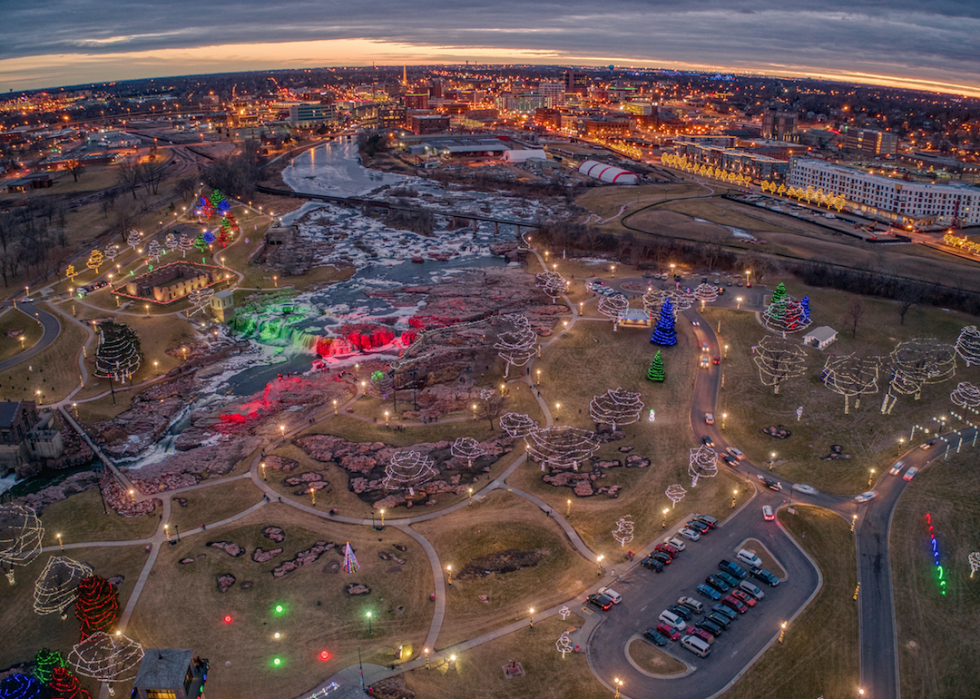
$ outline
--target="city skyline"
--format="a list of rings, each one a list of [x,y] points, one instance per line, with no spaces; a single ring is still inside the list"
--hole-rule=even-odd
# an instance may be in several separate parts
[[[791,77],[813,77],[980,96],[980,70],[970,43],[980,27],[980,6],[960,0],[945,0],[924,6],[908,1],[849,3],[827,0],[806,3],[753,0],[733,9],[719,0],[667,3],[617,0],[598,8],[582,2],[497,3],[492,6],[427,0],[407,6],[344,5],[306,0],[289,0],[276,6],[275,14],[259,3],[210,3],[205,11],[185,0],[133,10],[130,4],[116,1],[69,0],[44,8],[26,5],[5,10],[8,19],[0,44],[0,90],[11,91],[175,75],[342,65],[459,63],[597,65],[732,71]]]

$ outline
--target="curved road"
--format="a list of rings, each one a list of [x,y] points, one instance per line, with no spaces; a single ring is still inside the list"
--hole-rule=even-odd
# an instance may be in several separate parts
[[[61,325],[57,317],[32,303],[20,303],[16,308],[23,313],[40,321],[43,330],[41,338],[30,348],[5,361],[0,362],[0,370],[14,366],[40,353],[54,342],[60,333]]]

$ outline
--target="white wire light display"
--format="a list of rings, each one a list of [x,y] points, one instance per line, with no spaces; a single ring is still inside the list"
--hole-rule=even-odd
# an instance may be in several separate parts
[[[590,458],[600,446],[594,432],[570,426],[555,426],[534,430],[525,436],[525,441],[529,454],[541,464],[541,470],[548,468],[559,470],[573,469],[577,471],[580,463]]]
[[[950,400],[957,406],[968,408],[976,408],[980,403],[980,389],[969,382],[960,382],[955,389],[950,395]]]
[[[106,684],[110,695],[114,695],[113,683],[123,682],[135,678],[140,663],[144,655],[142,645],[120,633],[112,634],[97,632],[73,647],[67,659],[68,663],[78,675],[90,677]]]
[[[665,490],[665,494],[672,503],[672,507],[674,506],[684,498],[687,492],[681,484],[672,484]]]
[[[506,363],[504,378],[508,377],[511,366],[523,367],[535,356],[535,347],[537,340],[537,335],[530,327],[528,319],[522,315],[513,314],[503,317],[514,325],[514,330],[499,333],[494,348],[498,350],[498,354]]]
[[[765,336],[754,349],[754,361],[759,369],[762,385],[774,387],[774,394],[778,395],[780,387],[787,380],[805,375],[806,355],[799,345],[794,342],[778,336]]]
[[[863,394],[873,394],[878,392],[879,362],[876,358],[860,358],[853,355],[829,356],[821,373],[821,379],[827,388],[845,397],[845,414],[849,414],[850,400]]]
[[[93,571],[88,565],[63,556],[52,556],[35,583],[34,600],[34,609],[37,614],[42,615],[60,613],[63,619],[67,617],[67,609],[74,603],[78,596],[78,587],[81,580],[92,575]]]
[[[626,515],[617,521],[617,529],[612,532],[615,539],[619,542],[622,547],[633,540],[634,536],[634,523],[630,515]]]
[[[976,365],[980,365],[980,331],[976,326],[972,325],[964,327],[958,337],[955,345],[956,351],[968,366]]]
[[[386,467],[386,475],[382,482],[383,488],[390,491],[407,489],[410,495],[414,495],[414,488],[432,479],[437,473],[433,467],[433,459],[416,451],[407,450],[394,453],[389,463]]]
[[[11,585],[15,583],[14,567],[26,566],[40,554],[44,529],[34,510],[29,507],[14,504],[0,506],[0,567],[4,568],[8,580]]]
[[[481,447],[479,442],[475,439],[470,437],[460,437],[455,440],[451,448],[452,457],[468,462],[468,468],[472,468],[472,464],[473,460],[485,455],[486,451]]]
[[[715,477],[717,474],[717,453],[711,448],[704,444],[696,448],[690,449],[689,464],[689,474],[692,478],[692,487],[696,486],[699,479]]]
[[[597,424],[610,424],[614,430],[619,425],[625,425],[632,424],[638,421],[644,408],[644,403],[640,400],[641,394],[627,391],[622,388],[608,390],[603,394],[594,397],[590,404],[590,415]]]
[[[537,423],[527,415],[511,412],[502,415],[499,419],[500,427],[512,438],[520,438],[526,436],[538,428]]]

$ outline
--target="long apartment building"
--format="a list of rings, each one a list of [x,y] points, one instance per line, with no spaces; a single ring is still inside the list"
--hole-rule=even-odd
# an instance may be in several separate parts
[[[857,213],[904,227],[909,225],[922,229],[941,229],[957,223],[964,226],[980,225],[980,189],[959,183],[941,184],[909,182],[813,159],[793,158],[790,162],[789,184],[794,187],[821,190],[826,194],[841,195],[851,204],[850,208]]]

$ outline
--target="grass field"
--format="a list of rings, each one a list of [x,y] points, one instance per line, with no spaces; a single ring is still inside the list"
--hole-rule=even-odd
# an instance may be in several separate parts
[[[871,467],[875,469],[875,478],[908,447],[898,440],[908,440],[914,423],[933,431],[939,423],[932,420],[950,407],[948,396],[958,381],[979,379],[977,368],[959,368],[953,380],[925,387],[921,400],[901,395],[890,416],[880,414],[883,391],[863,396],[859,407],[851,400],[850,414],[844,415],[844,398],[826,387],[818,378],[828,356],[855,353],[861,356],[883,356],[891,352],[899,341],[920,337],[931,337],[953,344],[961,328],[976,321],[967,315],[912,308],[900,326],[896,303],[877,299],[863,298],[865,310],[855,338],[839,324],[851,296],[842,292],[808,288],[788,282],[787,289],[797,298],[809,293],[815,326],[826,324],[839,329],[838,340],[824,351],[807,348],[807,376],[785,382],[777,395],[761,384],[751,350],[767,333],[753,314],[709,307],[704,313],[714,328],[721,321],[721,342],[731,346],[724,367],[725,385],[720,394],[717,413],[727,412],[726,431],[730,440],[758,465],[769,461],[772,451],[778,455],[773,473],[837,494],[854,494],[867,490]],[[778,440],[760,432],[769,425],[783,425],[793,433],[789,439]],[[837,443],[852,459],[822,460]],[[801,405],[804,410],[801,421],[797,421],[796,411]],[[918,431],[916,444],[928,437]],[[887,373],[877,382],[880,387],[887,382]]]
[[[897,624],[902,697],[907,699],[973,696],[977,689],[976,660],[980,655],[980,644],[975,633],[980,617],[980,576],[970,577],[969,554],[979,549],[977,534],[980,530],[980,484],[976,477],[976,453],[971,449],[944,462],[937,462],[918,475],[905,491],[897,506],[891,531],[891,565]],[[946,583],[946,595],[941,594],[937,569],[933,562],[926,513],[930,516]]]
[[[611,692],[598,683],[590,671],[585,654],[568,654],[564,659],[556,652],[555,641],[563,631],[576,629],[582,622],[578,616],[573,615],[563,622],[559,616],[535,623],[534,629],[525,628],[506,636],[458,653],[455,667],[450,667],[448,661],[435,664],[428,670],[421,668],[405,674],[406,684],[419,697],[452,697],[456,699],[482,699],[486,697],[524,699],[531,697],[543,699],[609,699]],[[522,663],[526,676],[511,680],[505,679],[503,667],[512,659]]]
[[[580,593],[595,581],[595,567],[573,548],[557,524],[532,503],[506,492],[495,491],[485,500],[436,520],[413,525],[435,548],[444,567],[450,564],[457,573],[473,560],[491,554],[512,549],[543,552],[543,557],[537,565],[507,573],[463,579],[454,574],[452,587],[447,588],[448,599],[445,619],[436,646],[441,649],[480,635],[527,616],[529,608],[547,609]],[[480,600],[479,595],[489,596],[489,604]]]
[[[627,646],[627,654],[644,670],[651,673],[663,675],[681,674],[686,668],[685,664],[661,650],[651,643],[642,639],[635,639]]]
[[[56,534],[61,532],[63,543],[67,544],[85,541],[116,541],[147,538],[152,535],[159,523],[160,507],[150,515],[135,517],[122,517],[109,507],[107,515],[104,510],[99,490],[94,488],[77,494],[47,507],[41,516],[42,523],[45,528],[45,538],[44,545],[52,546],[57,544]]]
[[[296,696],[358,660],[358,647],[364,663],[391,664],[400,645],[412,656],[418,655],[434,608],[422,591],[433,589],[428,559],[412,538],[390,527],[381,533],[364,528],[355,529],[326,522],[274,503],[231,525],[187,538],[174,547],[164,547],[137,605],[129,629],[146,647],[188,647],[212,661],[207,690],[215,696]],[[320,540],[338,543],[340,548],[325,552],[318,561],[276,580],[269,571]],[[340,570],[343,544],[350,540],[362,568],[351,576]],[[237,559],[206,545],[207,541],[235,541],[249,551]],[[262,565],[250,559],[256,546],[268,550],[281,545],[285,552]],[[286,540],[278,545],[260,535],[266,525],[284,528]],[[216,574],[232,573],[238,581],[223,595],[216,590]],[[345,592],[347,583],[362,583],[372,588],[369,595],[350,597]],[[379,553],[399,555],[405,564],[380,559]],[[196,562],[184,566],[177,562],[184,557],[196,557]],[[241,589],[243,581],[254,582],[252,589]],[[366,613],[373,612],[370,634]],[[284,605],[281,615],[274,610],[277,604]],[[282,659],[279,667],[272,664],[275,657]]]
[[[665,383],[650,383],[644,378],[655,351],[649,342],[649,330],[623,329],[614,333],[610,324],[590,321],[578,323],[568,335],[549,348],[534,366],[542,369],[540,392],[554,415],[556,402],[562,405],[556,425],[569,425],[594,431],[595,425],[588,412],[591,398],[617,386],[640,392],[645,407],[638,423],[622,427],[627,438],[600,446],[596,458],[624,460],[625,455],[618,450],[622,446],[633,446],[631,453],[651,459],[650,469],[615,468],[605,471],[595,486],[623,486],[616,500],[604,495],[583,499],[577,498],[569,488],[556,488],[542,482],[538,465],[523,465],[507,482],[546,500],[556,511],[565,512],[568,498],[572,500],[570,521],[588,546],[607,556],[620,554],[611,533],[617,520],[627,513],[634,517],[636,541],[649,541],[662,529],[662,509],[672,505],[663,492],[669,484],[682,483],[689,493],[668,515],[668,523],[694,510],[718,514],[728,509],[726,502],[736,481],[727,471],[720,471],[717,478],[701,480],[697,488],[690,488],[691,479],[687,472],[687,449],[695,445],[689,409],[694,383],[698,353],[688,327],[678,323],[679,345],[662,349],[667,375]],[[647,410],[656,410],[656,422],[647,422]]]
[[[249,477],[206,488],[202,488],[176,495],[188,501],[185,508],[176,502],[172,502],[170,525],[173,532],[175,525],[187,531],[203,523],[220,521],[246,509],[262,500],[262,493]],[[169,497],[170,493],[162,493],[160,497]]]
[[[784,643],[773,645],[723,697],[727,699],[796,699],[800,697],[855,697],[859,679],[859,657],[857,607],[851,598],[857,583],[855,549],[848,523],[835,514],[814,507],[797,507],[795,515],[782,508],[778,516],[780,521],[812,557],[823,574],[824,585],[812,602],[787,628]]]
[[[85,337],[84,331],[61,315],[59,319],[62,329],[60,334],[53,344],[24,363],[0,372],[0,398],[14,401],[30,399],[37,400],[36,391],[42,390],[42,403],[46,404],[64,399],[71,390],[79,385],[79,371],[76,359]],[[59,315],[53,308],[41,305],[47,310]]]
[[[66,657],[79,640],[79,623],[74,615],[74,610],[69,610],[67,619],[63,621],[57,613],[40,616],[33,611],[33,597],[36,581],[52,554],[43,553],[27,567],[16,569],[16,585],[10,586],[5,582],[0,591],[0,628],[4,628],[4,643],[0,644],[0,667],[7,668],[11,665],[33,661],[35,654],[43,647],[61,651]],[[67,550],[64,555],[91,566],[95,575],[107,578],[118,575],[125,576],[119,594],[120,611],[125,606],[148,555],[142,546],[87,548]],[[94,693],[98,692],[98,685],[93,681],[80,677],[83,687]]]
[[[0,345],[0,361],[5,361],[14,357],[18,354],[33,347],[41,338],[43,334],[43,327],[33,318],[28,316],[22,312],[12,308],[0,316],[0,337],[3,341]],[[21,331],[20,335],[8,336],[8,332]]]

